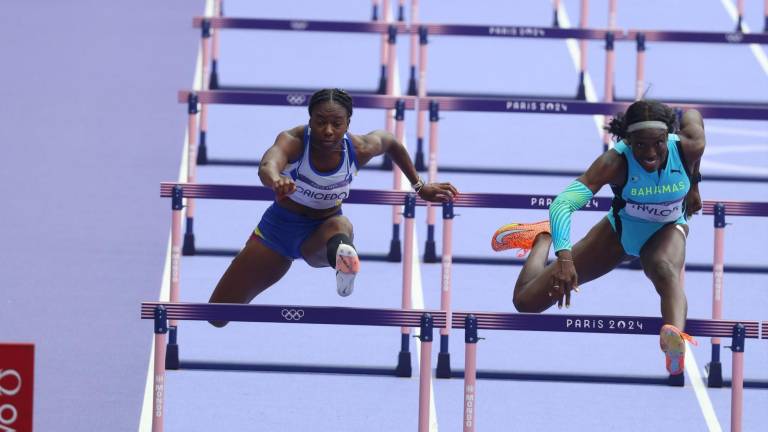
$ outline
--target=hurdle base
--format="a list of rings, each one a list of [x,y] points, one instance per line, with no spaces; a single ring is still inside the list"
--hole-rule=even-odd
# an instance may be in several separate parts
[[[386,170],[392,170],[393,168],[393,163],[390,157],[386,155],[384,155],[382,161],[381,168],[379,169]]]
[[[197,158],[196,163],[199,165],[204,165],[208,164],[207,148],[206,141],[206,132],[201,131],[200,134],[199,143],[197,153]]]
[[[722,371],[722,364],[719,362],[711,362],[706,365],[706,370],[708,374],[707,379],[707,386],[710,388],[722,388],[724,383],[723,384]]]
[[[450,363],[450,353],[446,352],[441,352],[438,354],[438,358],[436,370],[436,378],[451,378],[452,375]]]
[[[676,387],[684,387],[685,381],[684,377],[684,373],[680,373],[682,374],[673,375],[669,375],[668,381],[667,382],[669,386]]]
[[[187,256],[191,256],[195,255],[195,237],[193,233],[185,233],[183,241],[182,251],[182,255]]]
[[[169,339],[166,347],[165,368],[168,370],[178,370],[180,362],[179,359],[179,347],[177,343],[177,327],[173,326],[169,326]]]
[[[387,90],[387,76],[386,65],[381,65],[380,77],[377,91],[375,92],[381,95],[385,95]]]
[[[393,224],[393,232],[392,239],[390,243],[390,249],[385,259],[390,262],[401,262],[402,258],[401,251],[401,242],[399,236],[399,224]]]
[[[407,94],[410,96],[416,96],[417,94],[416,71],[414,66],[411,66],[410,70],[410,74]]]
[[[585,77],[584,76],[584,72],[580,72],[579,77],[579,83],[577,88],[577,92],[575,98],[576,100],[580,100],[585,101],[586,99],[586,94],[584,81]]]
[[[436,245],[434,240],[427,240],[425,244],[425,250],[423,260],[426,263],[438,263],[438,258],[436,254]]]
[[[213,60],[215,61],[212,61],[212,68],[211,72],[209,76],[209,90],[214,90],[219,89],[219,79],[217,69],[217,61]]]
[[[395,375],[398,377],[412,377],[411,356],[410,351],[400,351],[398,357],[398,362],[397,366],[395,370]]]

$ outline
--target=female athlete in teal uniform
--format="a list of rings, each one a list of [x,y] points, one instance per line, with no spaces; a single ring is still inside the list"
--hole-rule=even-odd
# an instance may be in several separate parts
[[[248,303],[257,295],[281,279],[289,269],[294,259],[301,258],[312,267],[335,267],[337,292],[343,297],[351,294],[360,263],[352,242],[353,234],[352,223],[341,213],[341,204],[349,194],[350,184],[358,168],[366,164],[375,156],[387,154],[406,176],[419,197],[427,201],[440,202],[452,200],[458,192],[450,183],[423,183],[411,161],[406,149],[392,134],[384,131],[374,131],[365,135],[348,134],[353,108],[352,98],[341,89],[323,89],[313,94],[308,107],[310,116],[308,125],[301,125],[279,133],[275,142],[262,157],[259,169],[259,177],[264,185],[274,190],[276,197],[275,201],[267,210],[245,246],[234,259],[220,280],[209,301],[213,303]],[[227,322],[211,322],[220,328]]]
[[[688,229],[686,219],[702,208],[698,188],[700,162],[705,146],[704,124],[700,113],[690,109],[681,116],[679,133],[673,134],[677,117],[674,111],[662,103],[651,101],[638,101],[612,120],[608,129],[619,140],[614,148],[606,152],[594,161],[587,171],[570,184],[550,205],[550,220],[532,224],[511,224],[500,228],[491,240],[494,250],[517,248],[532,251],[519,275],[514,291],[513,303],[520,312],[541,312],[554,305],[570,307],[571,290],[578,292],[578,286],[604,275],[630,256],[638,256],[646,275],[652,282],[661,299],[661,314],[665,324],[661,331],[661,348],[666,354],[667,368],[672,375],[682,373],[684,365],[685,340],[692,340],[683,332],[687,313],[687,302],[681,278],[685,260],[685,246]],[[570,242],[571,213],[587,204],[604,185],[610,185],[614,193],[612,207],[608,215],[590,230],[585,237],[572,246]],[[547,265],[548,251],[553,243],[557,260]]]

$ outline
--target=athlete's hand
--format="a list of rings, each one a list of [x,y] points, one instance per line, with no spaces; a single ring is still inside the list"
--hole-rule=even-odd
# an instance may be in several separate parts
[[[426,201],[435,202],[446,202],[454,200],[458,193],[457,189],[451,184],[446,182],[447,183],[427,183],[418,192],[419,197]]]
[[[574,263],[570,253],[561,252],[555,264],[555,270],[551,280],[552,285],[549,294],[553,299],[557,300],[558,308],[562,308],[563,305],[570,308],[571,298],[571,290],[578,292],[578,278]]]
[[[685,198],[686,219],[690,219],[693,214],[696,213],[702,209],[702,203],[698,187],[691,187],[691,188]]]
[[[281,176],[272,182],[272,189],[276,195],[276,200],[280,200],[291,194],[296,191],[296,186],[293,180],[289,177]]]

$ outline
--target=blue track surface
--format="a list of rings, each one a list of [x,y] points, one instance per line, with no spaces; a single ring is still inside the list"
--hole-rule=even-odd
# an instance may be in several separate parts
[[[175,103],[175,91],[191,86],[197,31],[190,27],[192,17],[203,14],[203,1],[162,4],[142,1],[143,15],[128,7],[100,8],[84,4],[54,11],[21,4],[10,7],[15,15],[40,16],[41,25],[63,33],[61,42],[24,32],[17,20],[0,14],[0,28],[10,28],[19,40],[9,57],[27,61],[39,49],[58,61],[55,70],[39,59],[0,70],[14,108],[0,105],[0,139],[9,157],[0,157],[0,192],[11,204],[2,211],[0,277],[4,301],[0,306],[0,341],[24,341],[38,344],[35,426],[40,430],[137,430],[151,343],[151,323],[138,321],[140,301],[158,299],[170,216],[168,200],[157,198],[158,182],[177,179],[186,117],[184,105]],[[418,378],[332,374],[203,370],[168,371],[166,386],[166,430],[399,431],[416,430]],[[478,380],[477,422],[479,431],[614,430],[709,430],[688,375],[685,388],[649,385],[493,380]],[[200,322],[182,322],[179,337],[182,361],[218,365],[294,364],[384,369],[394,367],[400,342],[397,328],[232,323],[222,330]],[[378,80],[379,36],[232,30],[222,32],[219,76],[226,85],[374,88]],[[602,151],[601,139],[592,117],[446,112],[441,114],[439,163],[447,166],[524,167],[582,170]],[[565,41],[435,36],[430,39],[428,85],[432,91],[569,95],[575,93],[578,74]],[[478,352],[478,369],[526,373],[664,378],[665,369],[657,338],[592,334],[482,331]],[[645,68],[652,98],[768,101],[768,75],[747,46],[649,42]],[[285,278],[257,298],[255,303],[325,305],[395,308],[401,306],[401,264],[364,261],[353,297],[336,296],[333,272],[297,261]],[[256,159],[273,141],[279,131],[307,121],[305,108],[226,106],[209,106],[209,158]],[[701,169],[705,173],[768,175],[768,121],[706,120],[708,145]],[[619,3],[618,28],[731,31],[735,24],[720,1],[652,1]],[[641,271],[616,270],[581,289],[568,313],[658,316],[658,296]],[[481,2],[483,7],[459,0],[420,1],[422,22],[548,26],[551,20],[551,3],[524,6],[501,0]],[[456,310],[512,311],[512,289],[520,266],[453,265],[453,305]],[[198,200],[195,227],[197,247],[233,249],[243,245],[268,203]],[[370,3],[353,0],[260,2],[225,0],[225,16],[365,21],[370,18]],[[546,218],[542,211],[461,209],[454,223],[454,255],[497,256],[488,248],[489,236],[500,224]],[[768,275],[725,274],[724,319],[768,320]],[[567,184],[563,177],[440,174],[463,191],[555,194]],[[768,243],[768,218],[728,217],[725,264],[767,265],[760,246]],[[384,253],[389,247],[391,208],[346,205],[344,212],[354,224],[357,250]],[[195,256],[182,258],[181,301],[205,302],[231,258]],[[434,380],[435,430],[458,431],[462,420],[462,380]],[[703,182],[702,198],[768,201],[765,184]],[[690,317],[705,318],[711,315],[712,274],[688,272],[686,280]],[[712,263],[712,217],[694,217],[686,255],[689,262]],[[616,95],[633,96],[635,71],[634,42],[616,43]],[[259,184],[255,168],[200,166],[199,183]],[[744,431],[766,430],[768,389],[747,389],[744,398]],[[744,369],[748,380],[768,380],[768,343],[748,340]],[[425,308],[440,308],[440,264],[420,264],[419,272]],[[359,134],[384,127],[384,112],[356,108],[350,130]],[[730,423],[730,389],[706,389],[718,422],[727,431]],[[603,88],[603,42],[589,42],[589,71],[599,98]],[[392,174],[368,169],[355,178],[354,188],[391,189]],[[603,215],[584,211],[573,218],[573,237],[581,236]],[[409,41],[402,36],[397,45],[401,88],[406,90]],[[591,2],[590,27],[605,28],[607,24],[607,0]],[[452,367],[464,368],[463,332],[451,332]],[[762,2],[748,1],[746,17],[751,30],[762,30]],[[417,245],[422,253],[426,236],[425,209],[417,209]],[[708,362],[710,344],[703,338],[693,351],[700,370]],[[413,154],[416,124],[410,111],[406,123],[406,139]],[[572,25],[578,24],[578,0],[563,1]],[[730,380],[730,352],[723,350],[723,373]],[[60,17],[88,17],[78,26],[65,25]],[[65,57],[49,47],[77,51]],[[440,251],[441,227],[438,221],[436,235]]]

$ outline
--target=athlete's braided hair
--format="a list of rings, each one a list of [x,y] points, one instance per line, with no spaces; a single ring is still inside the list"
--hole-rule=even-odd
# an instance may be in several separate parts
[[[328,101],[336,102],[346,109],[349,118],[352,116],[353,108],[353,102],[351,96],[344,90],[337,88],[326,88],[316,91],[311,98],[308,107],[309,114],[311,115],[315,106],[320,103]]]
[[[642,121],[660,121],[666,124],[668,128],[668,132],[674,132],[676,127],[677,116],[674,110],[668,106],[660,102],[651,100],[640,100],[631,104],[624,113],[617,113],[605,129],[609,132],[618,140],[625,139],[628,135],[627,130],[628,126],[634,123]]]

